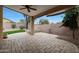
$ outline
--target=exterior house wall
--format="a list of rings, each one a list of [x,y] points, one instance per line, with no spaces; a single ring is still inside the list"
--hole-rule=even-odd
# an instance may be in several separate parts
[[[12,29],[12,23],[3,22],[3,27],[4,31],[6,29]]]
[[[3,27],[4,31],[6,29],[12,29],[12,27],[13,23],[7,22],[3,22]],[[17,29],[18,28],[21,26],[24,26],[25,28],[25,25],[21,23],[15,23]]]
[[[25,27],[26,26],[22,23],[16,23],[16,28],[20,28],[18,27],[23,26]]]
[[[8,19],[4,18],[3,21],[3,29],[6,30],[8,29],[12,29],[12,24],[13,26],[14,22]]]
[[[1,5],[0,6],[0,40],[3,39],[3,32],[2,34],[3,30],[3,21],[2,18],[3,20],[3,16],[2,12],[3,14],[3,9]]]

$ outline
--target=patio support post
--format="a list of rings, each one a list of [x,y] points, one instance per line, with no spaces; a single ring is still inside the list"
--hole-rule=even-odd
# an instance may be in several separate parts
[[[26,29],[28,29],[28,17],[26,16],[25,15],[26,19]]]
[[[34,32],[34,17],[32,16],[30,16],[30,20],[31,28],[31,33],[33,36]]]
[[[0,5],[0,39],[3,39],[3,7],[4,6]]]

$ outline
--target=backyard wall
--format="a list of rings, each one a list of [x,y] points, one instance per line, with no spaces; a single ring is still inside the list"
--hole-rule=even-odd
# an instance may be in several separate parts
[[[60,28],[61,24],[47,24],[49,25],[46,24],[44,25],[35,25],[35,31],[39,31],[49,33],[58,35],[67,36],[72,36],[72,31],[68,28],[65,27],[61,27]],[[75,32],[75,35],[78,36],[79,36],[79,28],[78,31]]]

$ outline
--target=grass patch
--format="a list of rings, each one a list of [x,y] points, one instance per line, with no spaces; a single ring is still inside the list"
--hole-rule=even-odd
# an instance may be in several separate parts
[[[25,32],[25,30],[21,29],[17,30],[15,30],[3,32],[3,34],[7,35],[17,33],[21,32]]]

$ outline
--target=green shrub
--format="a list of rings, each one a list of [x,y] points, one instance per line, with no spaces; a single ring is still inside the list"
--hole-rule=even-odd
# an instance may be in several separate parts
[[[20,29],[24,29],[24,26],[19,26]]]
[[[12,28],[16,28],[16,24],[12,24]]]
[[[3,33],[3,38],[6,39],[7,37],[7,33]]]

